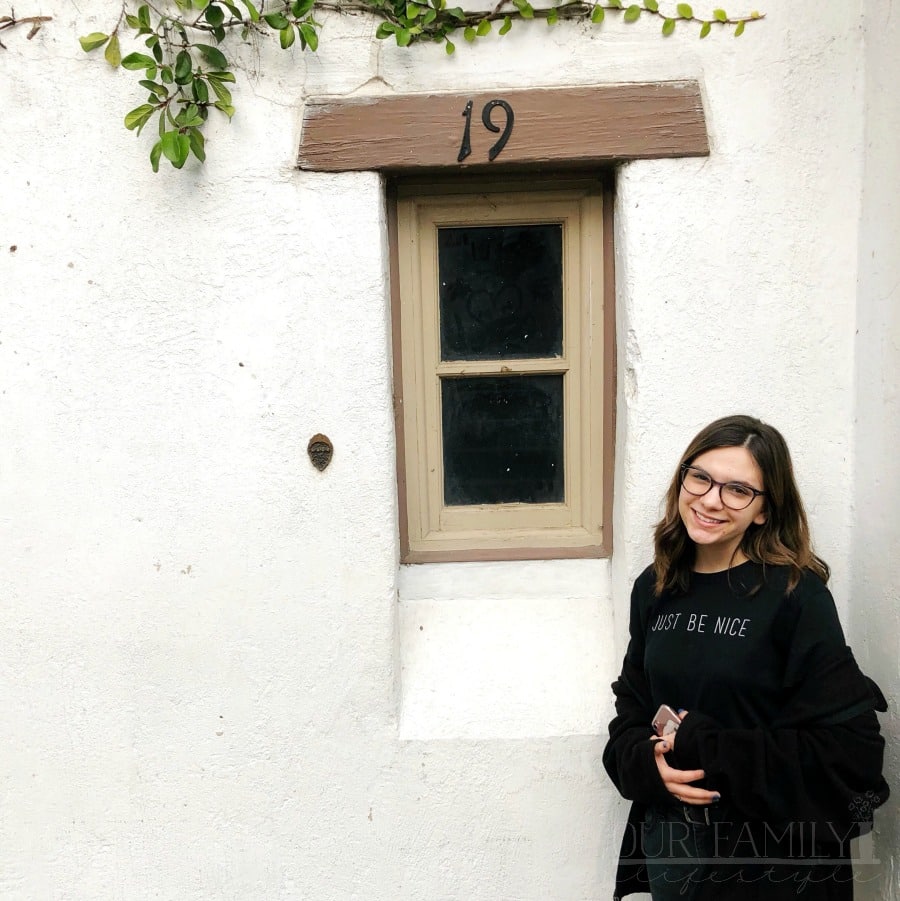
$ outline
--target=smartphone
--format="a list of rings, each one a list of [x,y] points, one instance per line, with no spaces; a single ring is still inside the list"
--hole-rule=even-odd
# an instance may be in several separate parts
[[[677,731],[680,724],[680,719],[676,711],[668,705],[662,704],[658,709],[652,721],[652,726],[655,733],[660,737],[664,737]]]

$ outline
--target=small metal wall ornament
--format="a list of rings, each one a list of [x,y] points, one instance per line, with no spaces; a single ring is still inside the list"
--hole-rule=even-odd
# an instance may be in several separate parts
[[[322,471],[329,465],[332,459],[334,450],[331,441],[323,434],[316,434],[309,440],[307,451],[310,459],[313,465],[317,470]]]

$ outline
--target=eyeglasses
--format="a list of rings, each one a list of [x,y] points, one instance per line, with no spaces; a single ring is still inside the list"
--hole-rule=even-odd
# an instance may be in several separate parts
[[[715,480],[703,470],[683,463],[681,470],[681,484],[685,491],[694,496],[703,496],[716,486],[720,488],[720,498],[723,505],[734,510],[741,510],[747,507],[759,496],[764,496],[766,492],[758,490],[739,482],[720,482]]]

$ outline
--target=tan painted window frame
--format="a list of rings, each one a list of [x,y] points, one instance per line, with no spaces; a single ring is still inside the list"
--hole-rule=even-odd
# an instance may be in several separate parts
[[[615,378],[611,182],[609,177],[540,179],[533,175],[526,179],[407,180],[391,184],[388,190],[394,321],[394,352],[402,562],[567,558],[607,556],[611,551],[610,535]],[[545,360],[440,362],[437,342],[436,225],[500,222],[564,222],[564,356]],[[566,502],[562,504],[515,504],[444,507],[441,501],[443,480],[440,441],[440,376],[498,373],[504,365],[516,372],[566,372],[564,409]],[[485,198],[473,213],[474,195]]]

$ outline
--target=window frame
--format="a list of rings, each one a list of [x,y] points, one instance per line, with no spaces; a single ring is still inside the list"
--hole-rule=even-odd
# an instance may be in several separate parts
[[[401,563],[599,557],[611,554],[611,524],[615,375],[612,178],[605,173],[538,178],[534,175],[507,178],[399,179],[387,183],[391,282]],[[440,362],[436,246],[436,226],[564,221],[564,333],[562,358]],[[510,368],[519,373],[567,372],[564,392],[565,502],[561,504],[512,504],[445,507],[441,501],[443,487],[440,410],[440,376],[507,374]],[[571,225],[577,212],[577,235]],[[426,304],[420,290],[425,283]]]

